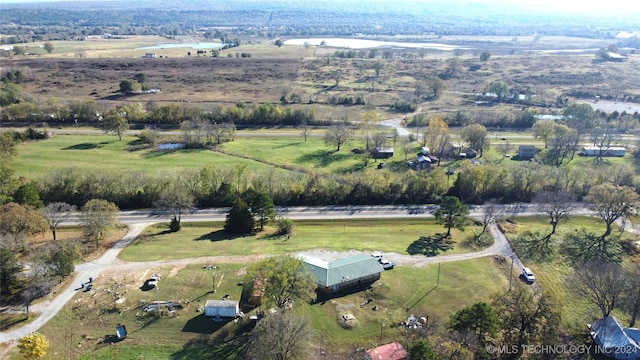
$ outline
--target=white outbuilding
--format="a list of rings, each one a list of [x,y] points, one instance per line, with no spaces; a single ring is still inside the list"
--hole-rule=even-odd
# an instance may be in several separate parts
[[[204,314],[208,317],[223,318],[235,318],[240,314],[239,305],[238,301],[226,300],[207,300],[205,306]]]

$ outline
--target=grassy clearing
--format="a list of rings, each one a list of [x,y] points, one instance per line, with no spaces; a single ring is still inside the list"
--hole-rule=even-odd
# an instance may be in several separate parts
[[[122,259],[128,261],[150,261],[155,260],[193,258],[203,256],[213,256],[232,255],[241,256],[289,253],[317,249],[328,249],[334,251],[347,251],[352,250],[368,252],[379,251],[406,254],[408,246],[420,237],[443,232],[443,226],[435,224],[434,219],[379,220],[363,220],[328,221],[296,221],[297,230],[295,234],[289,238],[269,235],[275,232],[274,228],[266,227],[264,231],[256,235],[240,237],[224,231],[222,223],[184,223],[181,231],[174,233],[164,233],[167,226],[163,224],[149,228],[119,255]],[[443,254],[458,254],[474,251],[457,243],[454,249]],[[459,243],[467,234],[452,229],[453,239]]]
[[[110,171],[129,172],[143,172],[153,175],[160,172],[165,173],[189,169],[200,169],[205,166],[210,165],[226,168],[233,168],[240,165],[247,165],[255,172],[266,172],[270,166],[252,160],[231,156],[208,150],[192,150],[164,151],[149,149],[134,151],[128,151],[129,147],[136,142],[137,138],[124,136],[122,141],[118,141],[117,137],[104,135],[91,136],[87,135],[59,135],[49,140],[21,144],[18,149],[19,156],[16,162],[16,175],[31,178],[37,178],[53,171],[68,168],[72,166],[82,171],[99,172]]]
[[[217,323],[207,319],[197,310],[208,299],[219,299],[220,294],[229,294],[231,299],[240,300],[242,288],[237,284],[244,279],[244,264],[217,263],[218,269],[210,271],[197,264],[181,268],[163,267],[156,269],[143,269],[96,279],[92,293],[78,293],[59,314],[40,330],[50,341],[51,347],[46,359],[64,358],[95,359],[134,358],[175,359],[215,358],[220,359],[237,359],[246,334],[252,327],[248,319],[235,323]],[[429,317],[432,322],[442,324],[453,311],[480,301],[488,301],[491,294],[503,291],[505,280],[489,257],[461,262],[443,264],[440,268],[439,286],[435,288],[438,271],[438,265],[421,268],[398,268],[383,273],[381,279],[368,290],[354,293],[315,304],[296,303],[293,310],[310,318],[319,343],[326,341],[345,344],[352,343],[368,347],[379,341],[381,323],[385,323],[382,335],[384,341],[397,340],[402,334],[396,325],[411,315]],[[184,308],[171,317],[157,318],[144,314],[141,308],[143,303],[156,299],[156,291],[140,291],[142,280],[154,273],[162,274],[158,295],[161,300],[182,300]],[[125,324],[130,335],[122,342],[114,341],[116,324]],[[355,327],[344,329],[340,324],[340,317],[348,312],[357,318]],[[122,304],[116,305],[107,290],[117,289],[125,300]],[[215,294],[210,294],[213,273],[219,286]],[[361,302],[372,297],[373,302],[361,307]],[[252,309],[245,309],[250,316]],[[371,309],[375,304],[379,310]]]

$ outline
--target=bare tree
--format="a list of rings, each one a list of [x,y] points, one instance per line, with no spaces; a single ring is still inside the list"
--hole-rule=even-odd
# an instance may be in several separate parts
[[[548,236],[551,236],[555,234],[559,223],[568,220],[570,214],[573,209],[575,209],[575,196],[567,191],[546,191],[538,194],[533,198],[533,203],[537,204],[538,208],[548,216],[552,229]]]
[[[502,155],[502,157],[500,161],[501,162],[504,160],[512,149],[512,147],[510,143],[507,140],[503,142],[498,144],[497,147],[498,152]]]
[[[301,125],[300,127],[301,129],[301,134],[304,139],[305,142],[307,142],[308,138],[309,137],[311,132],[311,128],[308,123],[307,120],[304,120]]]
[[[635,263],[625,270],[625,286],[624,295],[622,301],[621,308],[626,311],[629,316],[629,326],[634,328],[637,319],[640,314],[640,264]]]
[[[326,131],[324,137],[324,141],[326,145],[332,145],[336,147],[336,151],[340,151],[341,147],[347,143],[351,139],[352,135],[352,131],[346,124],[342,123],[331,127]]]
[[[560,315],[558,311],[558,305],[553,302],[552,297],[545,293],[535,294],[520,284],[508,292],[495,298],[493,302],[499,318],[499,323],[502,334],[503,344],[520,349],[523,344],[557,344],[557,331],[560,321]]]
[[[625,186],[619,186],[608,184],[603,184],[592,187],[589,191],[588,195],[584,198],[584,202],[588,204],[591,210],[605,222],[606,226],[606,230],[602,237],[604,238],[611,234],[612,229],[612,225],[616,220],[626,218],[632,211],[634,206],[638,200],[639,196],[632,188]]]
[[[69,218],[75,210],[75,206],[62,202],[54,202],[50,203],[41,209],[41,213],[47,222],[48,226],[52,233],[54,242],[56,239],[56,230],[59,225],[65,220]]]
[[[613,309],[617,307],[622,298],[625,288],[625,279],[622,266],[616,263],[607,263],[595,261],[591,261],[579,265],[575,267],[572,273],[567,279],[568,288],[577,296],[597,307],[601,312],[603,318],[609,315]]]
[[[274,314],[271,314],[259,322],[253,331],[250,336],[250,345],[246,348],[248,360],[299,360],[309,359],[311,354],[311,343],[312,331],[308,320],[302,316],[286,311],[282,310]]]
[[[80,215],[84,233],[89,236],[94,236],[96,247],[98,247],[98,243],[101,238],[108,227],[115,225],[119,215],[119,209],[115,204],[103,199],[91,199],[82,207]]]

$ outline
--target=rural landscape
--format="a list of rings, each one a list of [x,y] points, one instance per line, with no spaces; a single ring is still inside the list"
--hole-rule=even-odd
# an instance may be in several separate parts
[[[221,4],[204,1],[9,1],[0,0],[0,359],[218,359],[291,360],[564,359],[640,359],[640,226],[640,35],[637,24],[640,8],[632,4],[585,4],[581,10],[546,1],[536,5],[505,1],[330,1],[325,2],[240,0]]]

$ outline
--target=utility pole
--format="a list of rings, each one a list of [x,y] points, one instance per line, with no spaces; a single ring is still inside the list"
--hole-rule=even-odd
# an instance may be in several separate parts
[[[511,265],[509,281],[509,292],[511,291],[512,283],[513,270],[513,266],[514,262],[513,255],[511,257]]]
[[[438,267],[437,280],[436,287],[440,286],[439,285],[440,271],[440,267],[441,263],[438,263]]]
[[[383,327],[386,325],[382,322],[381,321],[380,328],[380,332],[378,345],[379,347],[382,343],[382,339]]]

